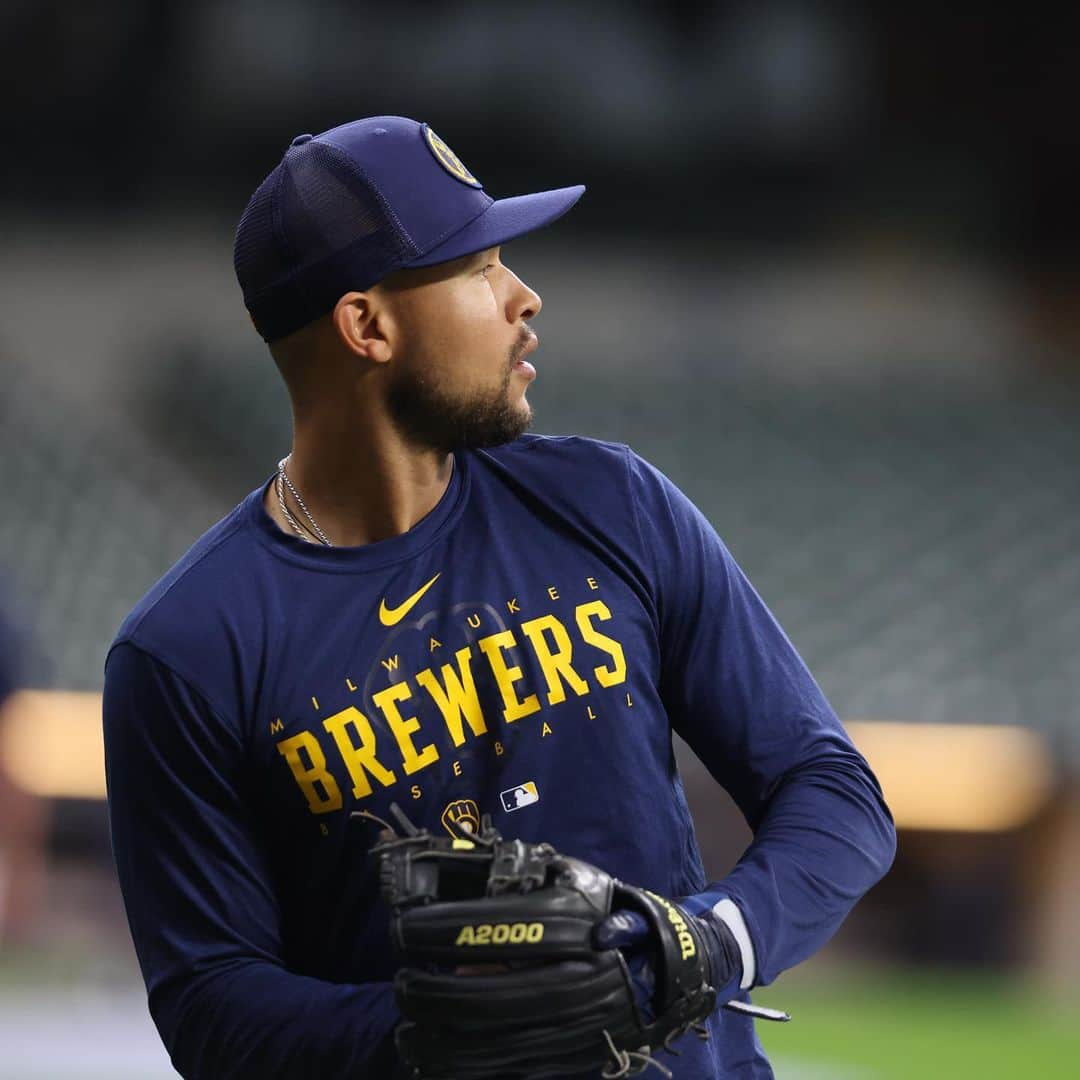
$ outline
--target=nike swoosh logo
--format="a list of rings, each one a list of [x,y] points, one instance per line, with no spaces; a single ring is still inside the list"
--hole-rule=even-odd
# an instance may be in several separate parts
[[[431,579],[401,604],[394,608],[389,608],[384,597],[381,601],[379,611],[379,620],[383,626],[392,626],[401,621],[423,596],[435,583],[441,575],[441,571]]]

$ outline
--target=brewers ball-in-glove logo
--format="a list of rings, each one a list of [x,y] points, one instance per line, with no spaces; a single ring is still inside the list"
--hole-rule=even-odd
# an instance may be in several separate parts
[[[448,173],[461,182],[476,188],[483,187],[445,142],[424,123],[423,130],[426,142],[436,159]]]
[[[477,803],[472,799],[459,799],[448,804],[441,815],[441,821],[444,827],[452,837],[458,836],[460,830],[476,834],[479,830],[480,824],[480,813]]]

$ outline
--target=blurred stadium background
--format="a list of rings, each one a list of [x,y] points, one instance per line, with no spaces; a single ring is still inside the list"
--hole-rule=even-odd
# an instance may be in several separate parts
[[[247,197],[295,136],[366,115],[397,112],[430,122],[496,197],[583,181],[589,192],[565,222],[505,249],[504,259],[542,294],[535,430],[624,440],[667,471],[704,509],[794,641],[882,779],[901,830],[897,864],[824,951],[759,996],[791,1008],[797,1022],[763,1033],[781,1078],[1075,1076],[1080,975],[1080,300],[1077,15],[1009,11],[975,16],[911,6],[798,2],[495,5],[369,4],[329,0],[8,2],[0,7],[5,148],[0,176],[0,434],[6,502],[0,532],[0,1078],[161,1078],[173,1075],[148,1018],[110,860],[101,774],[100,697],[104,652],[124,613],[195,537],[269,475],[290,440],[286,397],[244,311],[231,268],[231,234]],[[710,873],[722,875],[749,840],[743,821],[688,751],[678,748]]]

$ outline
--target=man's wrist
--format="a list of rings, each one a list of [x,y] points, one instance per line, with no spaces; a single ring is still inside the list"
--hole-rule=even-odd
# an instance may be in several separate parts
[[[735,902],[729,898],[723,898],[711,907],[710,915],[723,923],[733,938],[739,951],[741,975],[739,985],[739,989],[748,989],[753,986],[756,978],[756,959],[753,944],[743,914]]]
[[[708,938],[707,946],[712,964],[713,982],[719,992],[732,978],[731,972],[738,976],[733,980],[733,992],[753,987],[756,975],[756,959],[752,941],[742,912],[732,899],[724,898],[710,905],[708,894],[696,894],[676,901],[687,915],[695,918]]]
[[[708,968],[708,981],[716,991],[718,1004],[729,1000],[738,993],[742,979],[742,961],[738,946],[731,931],[725,923],[711,912],[711,910],[693,918],[706,956]]]

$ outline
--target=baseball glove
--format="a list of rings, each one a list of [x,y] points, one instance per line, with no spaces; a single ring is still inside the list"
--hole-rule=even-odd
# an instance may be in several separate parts
[[[479,832],[440,838],[417,829],[395,804],[391,809],[401,831],[365,812],[359,814],[385,826],[372,853],[378,858],[381,888],[392,913],[392,932],[404,963],[394,979],[395,997],[403,1019],[394,1036],[400,1054],[417,1078],[525,1080],[599,1070],[606,1079],[636,1074],[652,1063],[671,1076],[650,1054],[693,1027],[707,1038],[703,1022],[717,1002],[699,928],[669,900],[621,882],[586,862],[562,855],[549,845],[503,840],[485,814]],[[645,1010],[638,1002],[622,950],[596,948],[593,930],[616,908],[633,912],[647,923],[656,949],[650,959],[653,976],[652,998]]]

